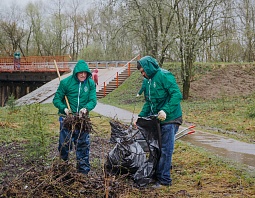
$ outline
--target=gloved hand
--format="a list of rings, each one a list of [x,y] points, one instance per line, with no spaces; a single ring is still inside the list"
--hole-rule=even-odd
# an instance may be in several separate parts
[[[87,113],[87,109],[86,108],[82,108],[81,110],[80,108],[79,114],[79,118],[80,118]]]
[[[141,95],[137,94],[136,97],[139,97]]]
[[[139,117],[135,119],[134,119],[132,124],[135,129],[137,129],[137,125],[136,124]]]
[[[68,115],[72,112],[67,108],[65,108],[64,111],[66,115]]]
[[[166,113],[162,110],[158,112],[158,118],[160,121],[164,121],[166,118]]]

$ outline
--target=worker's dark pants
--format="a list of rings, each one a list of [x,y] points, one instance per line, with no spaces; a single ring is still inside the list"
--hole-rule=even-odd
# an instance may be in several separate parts
[[[73,131],[69,131],[65,128],[63,126],[63,120],[60,116],[59,122],[60,120],[60,128],[59,145],[58,149],[60,153],[61,158],[66,161],[68,160],[68,155],[69,153],[72,149],[72,143],[74,143],[76,153],[77,167],[78,172],[80,172],[84,174],[86,174],[90,171],[89,156],[90,144],[90,140],[89,133],[83,131],[77,130]]]
[[[156,172],[157,178],[160,183],[164,185],[171,185],[172,180],[171,177],[170,171],[172,160],[172,155],[174,150],[175,136],[175,135],[179,128],[179,125],[175,124],[168,124],[161,126],[161,139],[162,143],[161,150],[161,155]]]

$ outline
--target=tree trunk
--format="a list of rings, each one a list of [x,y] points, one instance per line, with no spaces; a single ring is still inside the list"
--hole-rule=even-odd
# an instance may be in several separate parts
[[[188,100],[189,96],[190,85],[190,81],[191,77],[193,64],[192,59],[191,57],[190,59],[188,55],[186,62],[183,64],[185,64],[183,68],[186,70],[181,72],[183,72],[183,100]]]
[[[188,100],[189,96],[190,84],[190,79],[188,77],[184,80],[183,85],[183,100]]]

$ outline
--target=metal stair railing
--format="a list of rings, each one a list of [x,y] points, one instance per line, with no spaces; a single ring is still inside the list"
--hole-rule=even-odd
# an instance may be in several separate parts
[[[103,97],[106,96],[106,88],[109,83],[116,78],[116,87],[120,86],[119,85],[119,75],[125,71],[127,68],[128,70],[128,76],[132,75],[131,74],[131,68],[130,70],[131,64],[132,62],[137,59],[139,60],[140,58],[140,54],[138,54],[138,55],[134,57],[134,58],[129,61],[123,66],[113,75],[109,77],[109,78],[99,85],[99,87],[103,87],[98,90],[99,93],[103,88]],[[124,68],[126,67],[126,68],[124,71],[123,68]],[[113,80],[110,80],[111,79]]]

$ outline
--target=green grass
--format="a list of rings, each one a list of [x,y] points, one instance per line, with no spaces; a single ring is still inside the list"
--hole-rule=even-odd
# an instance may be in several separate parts
[[[37,160],[41,158],[45,159],[48,154],[50,145],[52,140],[57,137],[57,125],[56,121],[57,115],[53,111],[52,105],[44,105],[43,107],[39,104],[32,104],[34,105],[29,105],[18,107],[17,106],[13,107],[0,108],[0,127],[1,131],[0,136],[0,144],[3,144],[15,142],[23,143],[24,148],[25,150],[24,154],[25,161],[33,161]]]
[[[54,111],[51,104],[43,105],[43,109],[41,104],[33,104],[15,108],[14,110],[5,107],[0,109],[1,115],[0,114],[1,132],[1,137],[0,142],[24,141],[25,141],[29,138],[34,135],[45,133],[44,135],[50,135],[54,134],[53,132],[57,130],[55,121],[57,117],[56,111]],[[49,128],[45,126],[52,126]]]
[[[209,101],[183,101],[182,104],[184,115],[184,119],[186,122],[190,122],[203,128],[209,129],[208,131],[214,132],[218,132],[227,136],[240,140],[247,142],[254,142],[255,138],[255,134],[253,133],[255,124],[255,119],[249,116],[248,110],[250,106],[254,106],[254,95],[250,95],[249,97],[239,97],[225,98],[224,101],[222,99],[218,99]]]

